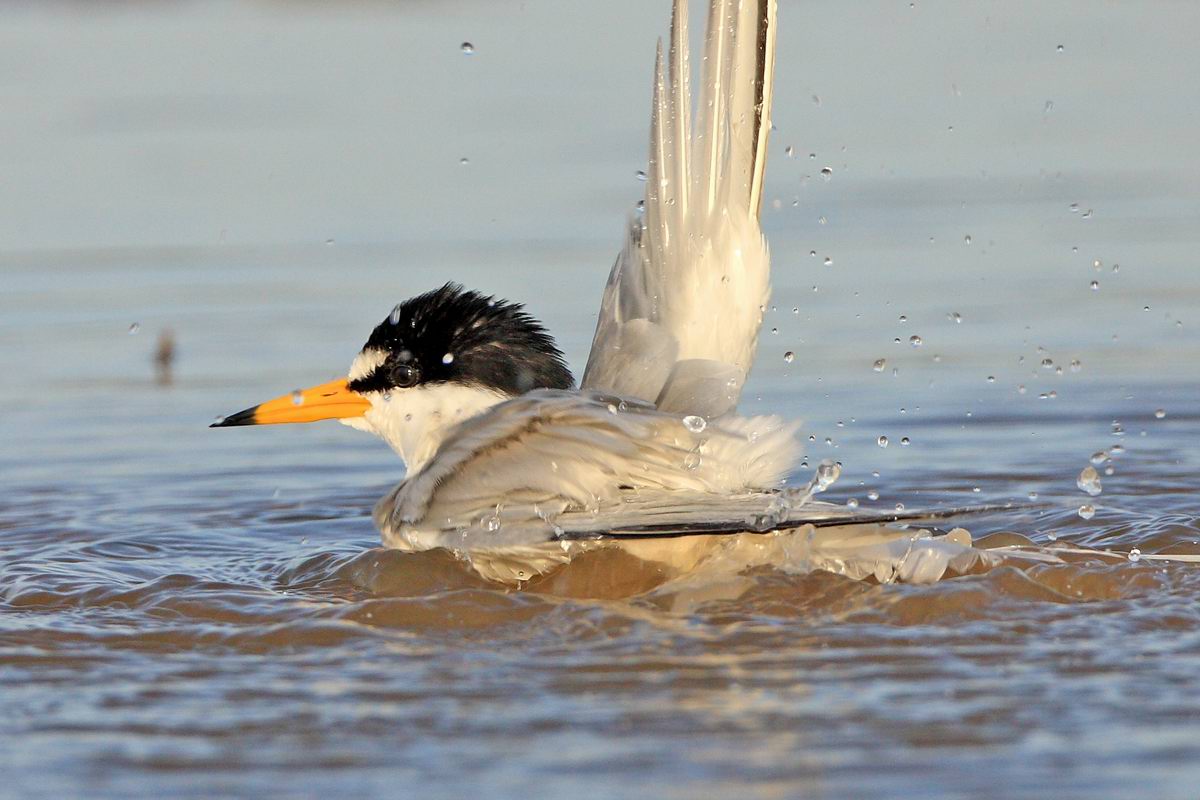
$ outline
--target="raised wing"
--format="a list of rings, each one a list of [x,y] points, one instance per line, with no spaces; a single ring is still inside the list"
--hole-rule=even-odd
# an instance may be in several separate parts
[[[609,276],[582,387],[644,399],[664,410],[713,417],[733,412],[753,360],[763,311],[769,297],[769,255],[758,221],[769,128],[775,33],[776,0],[711,0],[699,108],[694,118],[690,111],[687,0],[675,0],[667,66],[660,41],[656,66],[644,215],[630,224],[626,243]]]

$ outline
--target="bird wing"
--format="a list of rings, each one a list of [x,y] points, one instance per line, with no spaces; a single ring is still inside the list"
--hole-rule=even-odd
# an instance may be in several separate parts
[[[582,387],[640,398],[669,411],[714,417],[733,411],[753,360],[762,313],[769,297],[769,254],[758,222],[770,119],[776,0],[712,0],[709,11],[699,108],[694,118],[690,111],[687,0],[675,0],[666,66],[660,39],[656,64],[644,214],[630,223],[625,244],[608,278]]]
[[[377,504],[375,515],[386,545],[406,549],[447,548],[461,553],[484,578],[509,583],[520,582],[569,561],[581,548],[615,546],[682,572],[716,553],[750,553],[757,562],[792,569],[826,569],[852,577],[925,582],[999,558],[971,547],[969,537],[936,537],[926,530],[891,527],[890,522],[931,518],[934,514],[882,514],[811,501],[807,490],[778,491],[800,451],[794,428],[773,417],[742,418],[729,416],[707,423],[601,393],[538,390],[502,403],[452,429],[432,460]],[[697,545],[682,547],[672,540],[683,537]]]
[[[445,547],[464,549],[518,545],[557,539],[561,529],[556,517],[570,511],[602,519],[635,495],[677,507],[708,498],[777,488],[793,467],[800,453],[796,423],[786,424],[776,417],[726,418],[711,422],[661,411],[649,405],[599,393],[538,390],[504,402],[454,427],[429,463],[382,499],[374,512],[386,543],[416,548]]]

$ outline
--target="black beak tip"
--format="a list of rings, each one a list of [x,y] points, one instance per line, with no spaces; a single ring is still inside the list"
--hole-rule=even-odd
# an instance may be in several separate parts
[[[255,406],[220,419],[210,424],[210,428],[242,426],[252,425],[256,424],[254,418],[258,406]]]

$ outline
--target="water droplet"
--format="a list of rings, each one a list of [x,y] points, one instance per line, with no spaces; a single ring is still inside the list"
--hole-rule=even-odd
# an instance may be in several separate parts
[[[878,492],[874,490],[868,491],[868,499],[872,501],[877,501],[880,496]]]
[[[470,42],[464,41],[460,46],[461,52],[468,55],[474,54],[475,50],[474,45]]]
[[[1161,419],[1165,418],[1166,414],[1165,409],[1160,409],[1155,410],[1154,415],[1156,419]]]
[[[616,404],[610,403],[606,406],[609,413],[615,415],[619,413],[619,410]]]
[[[894,507],[896,512],[903,512],[905,509],[905,505],[901,502],[897,502]]]
[[[1060,44],[1056,47],[1056,52],[1060,53],[1064,52],[1064,45]]]
[[[1092,454],[1089,460],[1094,465],[1099,465],[1104,463],[1109,458],[1109,454],[1103,449]]]
[[[636,179],[643,182],[647,181],[647,176],[644,170],[637,170],[635,174]]]
[[[1099,475],[1093,466],[1088,466],[1081,471],[1077,479],[1077,487],[1091,496],[1097,496],[1101,494],[1102,488]]]
[[[140,330],[140,323],[134,322],[129,326],[128,331],[128,335],[136,335]]]
[[[909,338],[909,344],[915,348],[923,346],[923,341],[921,337],[917,335],[914,335]]]
[[[470,161],[469,158],[465,157],[461,157],[459,161],[459,164],[463,166],[469,165]]]
[[[702,458],[700,454],[694,451],[692,452],[688,452],[684,457],[683,462],[684,468],[690,471],[695,471],[701,466]]]
[[[1125,451],[1124,445],[1116,444],[1110,448],[1110,455],[1114,456],[1118,456],[1123,454]]]
[[[1138,562],[1141,557],[1141,553],[1140,549],[1135,547],[1130,550],[1128,556],[1129,561],[1134,562]]]
[[[785,363],[791,363],[794,361],[795,355],[793,351],[787,351],[783,356]]]
[[[846,502],[847,508],[852,509],[857,509],[859,506],[859,501],[855,498],[849,498]]]
[[[877,445],[881,448],[887,448],[889,444],[888,436],[884,435],[880,435],[877,439]]]
[[[820,172],[825,181],[829,181],[832,177],[833,171],[831,167],[826,166],[822,168]]]
[[[485,521],[484,526],[487,531],[494,532],[500,529],[501,525],[501,520],[498,514],[488,517]]]
[[[826,256],[823,261],[824,266],[830,266],[833,264],[833,260],[830,256]]]
[[[1069,366],[1072,373],[1077,373],[1081,371],[1082,367],[1081,360],[1075,359],[1070,362]]]
[[[1041,367],[1044,369],[1050,370],[1054,368],[1054,364],[1052,358],[1044,358],[1041,362]]]
[[[304,397],[302,391],[298,389],[292,391],[290,395],[292,401],[294,405],[299,406],[304,403]]]
[[[887,364],[886,359],[880,359],[876,360],[873,364],[873,370],[877,372],[881,372],[885,369]]]
[[[1033,501],[1038,499],[1038,492],[1034,491],[1030,491],[1027,496],[1029,500]]]
[[[823,461],[818,467],[816,473],[816,478],[815,491],[819,492],[823,492],[840,478],[841,472],[841,467],[840,463],[831,461]]]
[[[967,246],[971,245],[973,240],[971,235],[967,234],[964,238],[964,242]]]
[[[1094,291],[1098,291],[1099,287],[1099,282],[1096,280],[1092,280],[1089,285],[1090,289]]]
[[[693,433],[699,433],[704,431],[707,425],[706,421],[703,417],[695,415],[689,415],[682,418],[682,423],[687,430]]]
[[[452,353],[445,353],[442,358],[442,364],[448,365],[454,362],[455,358]]]
[[[948,319],[957,324],[961,324],[962,320],[962,315],[958,312],[953,312],[948,315]]]
[[[910,439],[907,437],[903,437],[900,441],[901,446],[909,446],[910,444]]]
[[[1046,100],[1044,106],[1044,113],[1048,113],[1052,112],[1054,108],[1054,104],[1053,100]]]
[[[908,320],[908,319],[906,315],[900,315],[898,319],[900,324],[905,324]]]
[[[996,379],[995,376],[989,375],[986,379],[988,383],[994,383]]]

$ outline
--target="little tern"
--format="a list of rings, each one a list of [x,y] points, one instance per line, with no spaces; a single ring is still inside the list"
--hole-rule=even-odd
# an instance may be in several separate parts
[[[873,518],[810,499],[836,478],[837,466],[825,464],[807,488],[785,492],[780,489],[801,458],[797,424],[773,416],[739,417],[735,408],[753,360],[769,287],[769,253],[759,222],[770,121],[776,30],[776,0],[711,0],[696,113],[692,112],[687,0],[675,0],[668,48],[659,41],[653,84],[649,159],[643,213],[631,222],[604,292],[590,355],[578,390],[553,338],[521,306],[449,284],[401,303],[373,331],[344,378],[286,395],[215,422],[216,427],[336,420],[382,437],[406,463],[406,478],[376,504],[374,516],[386,546],[408,550],[446,548],[463,555],[482,576],[514,583],[548,571],[587,547],[618,545],[642,557],[685,570],[730,534],[774,532],[799,547],[806,562],[862,577],[936,579],[951,561],[969,556],[969,539],[921,536],[883,527]]]

